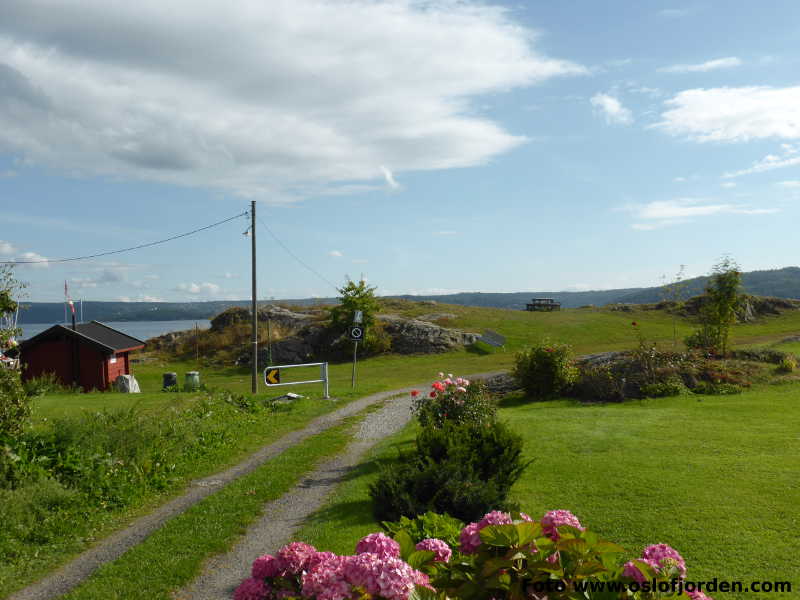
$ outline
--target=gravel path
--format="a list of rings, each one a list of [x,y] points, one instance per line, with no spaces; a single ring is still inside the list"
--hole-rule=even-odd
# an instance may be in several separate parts
[[[281,498],[266,505],[262,517],[249,527],[245,535],[228,553],[214,557],[205,566],[201,575],[186,588],[175,594],[176,600],[227,600],[231,598],[237,585],[249,575],[251,562],[258,556],[268,552],[274,552],[287,542],[308,516],[323,506],[331,493],[349,471],[360,463],[367,451],[382,439],[400,430],[411,418],[411,400],[409,396],[404,396],[388,402],[383,408],[366,416],[345,452],[324,463]]]
[[[250,543],[252,549],[241,562],[246,568],[258,554],[278,549],[286,541],[300,522],[322,505],[326,495],[375,442],[401,428],[410,417],[409,392],[415,388],[424,388],[426,384],[378,393],[361,398],[316,419],[302,429],[287,434],[275,442],[262,448],[240,463],[222,472],[191,482],[184,493],[101,541],[62,567],[37,582],[8,596],[5,600],[51,600],[69,592],[102,565],[117,559],[128,550],[145,539],[169,519],[178,515],[239,477],[246,475],[287,449],[333,426],[373,405],[382,403],[395,396],[407,396],[402,400],[394,401],[367,417],[345,453],[327,462],[286,495],[265,507],[265,517],[256,526],[267,520],[274,533],[260,531],[252,536],[249,531],[240,545]],[[222,596],[179,596],[183,598],[229,598],[230,577],[216,589],[223,589]],[[468,375],[470,379],[493,376],[498,372]],[[237,578],[242,568],[239,564],[235,572]],[[209,568],[200,576],[208,577]],[[306,497],[305,505],[300,499]],[[288,510],[285,516],[280,511]],[[254,537],[258,541],[247,541]]]

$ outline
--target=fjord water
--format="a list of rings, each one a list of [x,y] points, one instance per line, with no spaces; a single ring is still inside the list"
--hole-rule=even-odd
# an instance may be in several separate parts
[[[169,332],[189,330],[194,329],[196,324],[199,329],[206,329],[210,327],[210,321],[206,319],[194,320],[150,321],[138,321],[104,322],[104,324],[119,330],[128,335],[141,340],[146,340]],[[21,339],[28,339],[47,329],[57,323],[24,323],[19,325],[22,329]]]

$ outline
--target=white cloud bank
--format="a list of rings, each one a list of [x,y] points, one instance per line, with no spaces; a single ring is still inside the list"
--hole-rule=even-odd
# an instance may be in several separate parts
[[[714,70],[737,67],[743,64],[739,58],[735,57],[726,57],[724,58],[716,59],[696,64],[680,64],[658,69],[662,72],[677,73],[708,72]]]
[[[206,295],[211,296],[219,294],[221,290],[220,286],[216,284],[208,282],[198,283],[193,282],[189,283],[181,283],[176,286],[175,291],[179,291],[194,295]]]
[[[626,125],[633,123],[633,117],[631,111],[623,106],[618,99],[608,94],[602,93],[597,93],[589,100],[594,108],[605,117],[607,123],[612,124],[621,124]]]
[[[470,101],[478,96],[538,83],[554,76],[586,73],[581,65],[540,55],[534,48],[535,33],[513,22],[505,10],[479,2],[383,0],[245,0],[235,3],[174,0],[167,11],[158,0],[123,3],[89,0],[76,3],[39,0],[3,0],[0,18],[0,149],[28,160],[71,171],[211,188],[246,196],[290,200],[304,194],[337,193],[337,186],[385,177],[380,165],[391,165],[393,172],[476,166],[526,141],[472,111]]]
[[[682,91],[666,102],[667,110],[661,114],[662,121],[654,126],[672,135],[685,136],[700,142],[739,142],[757,139],[773,138],[790,140],[800,138],[800,86],[780,88],[762,86],[756,87],[693,89]]]
[[[771,214],[779,211],[774,208],[754,208],[743,205],[726,203],[717,203],[705,199],[695,198],[680,198],[670,200],[649,202],[644,204],[629,205],[623,208],[632,213],[639,222],[632,224],[632,228],[638,230],[652,230],[671,225],[687,222],[699,217],[705,217],[725,214],[756,215]]]

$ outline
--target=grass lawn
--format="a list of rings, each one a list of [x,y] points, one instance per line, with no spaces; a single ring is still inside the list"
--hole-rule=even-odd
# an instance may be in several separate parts
[[[412,317],[433,311],[455,314],[444,325],[468,331],[494,330],[507,337],[506,349],[464,349],[436,355],[386,355],[359,360],[356,391],[351,390],[351,363],[330,364],[330,395],[343,400],[427,381],[441,370],[463,374],[506,369],[512,365],[514,352],[545,337],[572,345],[577,354],[633,348],[637,343],[637,335],[630,322],[636,321],[644,337],[668,348],[673,342],[673,326],[677,327],[678,343],[693,330],[694,324],[685,319],[676,319],[663,311],[649,310],[613,311],[606,309],[570,309],[558,312],[546,313],[440,304],[433,307],[414,302],[390,301],[385,311]],[[248,368],[198,364],[194,361],[172,361],[148,356],[145,361],[131,365],[144,394],[130,395],[111,392],[88,394],[54,394],[37,398],[33,405],[35,418],[52,417],[83,410],[96,410],[133,404],[159,409],[173,397],[187,395],[161,393],[162,373],[177,372],[180,385],[187,370],[199,370],[203,383],[210,387],[223,387],[235,392],[250,393],[250,373]],[[800,310],[776,316],[765,317],[754,323],[735,325],[732,330],[733,343],[738,346],[773,344],[788,336],[800,334]],[[289,391],[300,393],[314,399],[322,398],[322,384],[304,385],[266,389],[260,379],[259,389],[263,397],[274,397]],[[317,368],[288,370],[281,374],[283,381],[296,381],[318,376]],[[779,348],[793,352],[793,344],[781,344]]]
[[[526,438],[526,455],[536,460],[513,489],[512,496],[533,516],[558,508],[571,510],[587,525],[608,539],[623,544],[635,557],[646,544],[665,542],[680,550],[687,562],[690,580],[794,581],[794,594],[744,594],[741,598],[790,598],[800,590],[797,532],[800,502],[800,482],[797,477],[800,460],[800,415],[797,384],[762,386],[737,396],[691,396],[626,402],[622,404],[582,406],[568,400],[526,404],[512,397],[507,400],[499,415]],[[352,553],[356,541],[363,535],[379,528],[372,515],[366,486],[374,478],[381,463],[396,456],[397,446],[413,444],[414,428],[410,426],[380,448],[338,492],[335,499],[306,525],[298,537],[322,549]]]
[[[258,518],[265,503],[275,500],[288,491],[301,477],[318,463],[344,449],[350,439],[353,425],[360,421],[363,415],[349,419],[343,424],[315,436],[269,461],[252,473],[233,483],[168,522],[152,535],[116,560],[102,567],[77,588],[62,597],[69,600],[116,599],[171,600],[174,591],[187,584],[199,573],[206,558],[228,550],[239,538],[245,527]]]

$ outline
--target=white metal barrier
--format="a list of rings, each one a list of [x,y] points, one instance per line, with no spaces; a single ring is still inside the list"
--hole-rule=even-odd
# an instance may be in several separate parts
[[[289,365],[275,365],[266,367],[264,371],[264,382],[267,387],[272,387],[296,385],[304,384],[319,383],[323,383],[324,396],[325,400],[329,398],[329,389],[328,366],[328,362],[320,362],[318,363],[309,363]],[[320,379],[288,382],[280,382],[280,370],[301,367],[313,367],[320,366]]]

